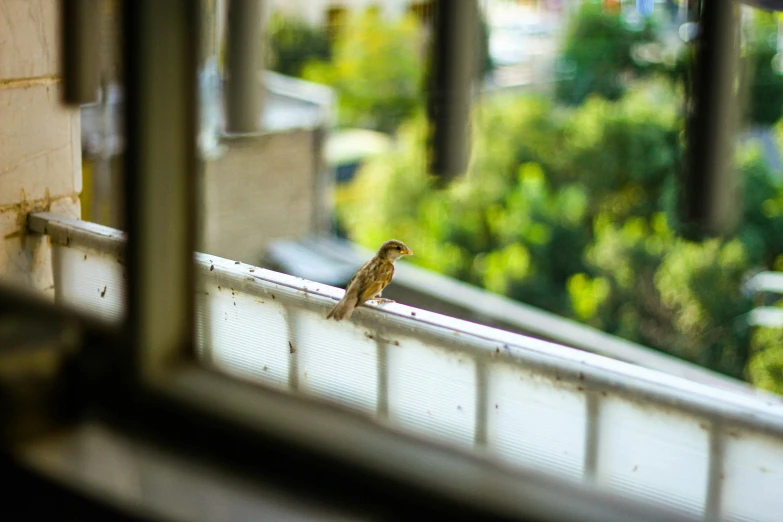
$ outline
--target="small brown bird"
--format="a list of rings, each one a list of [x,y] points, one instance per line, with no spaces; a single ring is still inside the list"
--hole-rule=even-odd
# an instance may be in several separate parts
[[[412,251],[402,242],[395,240],[389,240],[382,245],[374,257],[361,267],[348,283],[344,297],[334,306],[327,316],[327,320],[333,317],[337,321],[350,318],[355,307],[359,306],[367,301],[380,296],[383,289],[391,282],[394,272],[394,262],[403,255],[412,255]],[[382,298],[381,302],[394,302],[391,300]]]

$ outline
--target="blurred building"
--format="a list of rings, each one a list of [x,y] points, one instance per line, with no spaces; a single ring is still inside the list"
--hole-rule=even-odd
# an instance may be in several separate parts
[[[291,238],[315,232],[328,225],[331,210],[328,195],[331,176],[322,159],[323,141],[331,124],[333,93],[326,87],[267,71],[258,85],[265,93],[265,105],[260,120],[260,132],[252,135],[219,135],[223,117],[219,97],[219,88],[202,99],[202,114],[212,114],[213,122],[207,115],[203,123],[205,137],[201,140],[201,150],[205,160],[202,210],[204,250],[225,257],[254,263],[261,257],[267,243],[274,239]],[[84,173],[86,190],[82,199],[85,209],[85,218],[114,227],[121,227],[121,214],[118,203],[122,188],[122,92],[117,86],[109,86],[105,102],[84,106],[81,111],[82,119],[81,145],[85,154]]]
[[[322,159],[323,142],[332,122],[333,92],[327,87],[265,71],[260,75],[258,85],[263,101],[258,133],[229,136],[222,131],[225,127],[220,50],[223,46],[227,1],[205,0],[200,55],[199,87],[200,115],[199,147],[204,163],[201,208],[203,251],[248,262],[257,262],[270,240],[297,237],[327,228],[331,209],[329,194],[331,177]],[[122,228],[122,195],[123,107],[119,47],[118,1],[101,0],[99,4],[100,60],[102,87],[98,102],[81,107],[81,147],[84,154],[82,207],[85,219],[116,228]]]

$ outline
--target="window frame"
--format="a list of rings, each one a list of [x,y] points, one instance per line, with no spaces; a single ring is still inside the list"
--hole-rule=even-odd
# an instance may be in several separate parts
[[[81,332],[80,350],[62,350],[61,343],[53,343],[63,362],[56,385],[43,401],[22,404],[23,410],[42,414],[55,424],[62,410],[70,422],[81,422],[88,414],[171,450],[189,454],[251,477],[269,476],[304,495],[320,495],[346,506],[372,506],[379,517],[409,514],[460,519],[591,520],[688,520],[674,514],[530,472],[511,472],[484,458],[428,442],[307,399],[249,385],[202,368],[195,362],[194,252],[198,243],[196,198],[200,180],[196,141],[196,48],[190,44],[198,39],[199,3],[186,0],[140,0],[125,3],[126,160],[125,169],[129,316],[121,331],[108,331],[77,314],[4,290],[0,311],[12,311],[51,322],[62,321]]]

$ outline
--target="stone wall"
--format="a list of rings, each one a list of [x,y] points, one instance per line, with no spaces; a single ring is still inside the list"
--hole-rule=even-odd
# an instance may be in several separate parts
[[[51,252],[47,239],[26,235],[26,217],[29,212],[47,210],[78,218],[81,213],[79,195],[82,190],[81,128],[79,110],[64,106],[61,101],[59,2],[52,0],[0,0],[0,280],[54,295]],[[298,237],[313,232],[317,226],[318,215],[325,213],[317,198],[319,174],[323,169],[318,151],[320,133],[312,127],[263,133],[247,137],[228,137],[221,141],[226,150],[219,158],[206,164],[204,169],[203,250],[211,254],[258,264],[267,245],[273,239]],[[100,4],[111,16],[113,1],[105,1]],[[112,31],[102,27],[103,36],[109,38]],[[101,62],[112,62],[105,55]]]
[[[79,194],[81,190],[80,118],[78,110],[65,107],[61,102],[59,2],[48,0],[0,0],[0,281],[42,291],[50,296],[54,296],[51,257],[51,250],[46,239],[34,239],[26,234],[26,214],[33,211],[49,210],[73,217],[80,217]]]

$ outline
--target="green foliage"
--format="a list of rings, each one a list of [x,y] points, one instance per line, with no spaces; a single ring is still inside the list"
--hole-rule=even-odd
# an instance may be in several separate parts
[[[747,370],[747,377],[755,386],[783,395],[783,329],[777,328],[760,327],[754,331],[752,341],[752,349],[754,353],[750,360]]]
[[[777,35],[778,29],[774,14],[754,9],[747,39],[744,60],[747,73],[743,78],[749,83],[747,87],[748,103],[747,111],[749,120],[754,123],[764,125],[771,125],[778,121],[783,114],[783,76],[773,66],[773,59],[777,53]]]
[[[268,56],[270,68],[283,74],[304,78],[336,87],[340,98],[339,123],[344,126],[362,126],[390,132],[420,108],[424,61],[427,51],[423,33],[412,16],[391,24],[383,19],[378,9],[369,8],[361,14],[353,14],[347,25],[342,27],[336,39],[333,53],[326,29],[311,26],[299,18],[288,17],[278,12],[273,13],[268,26],[269,43]],[[494,67],[489,53],[489,26],[481,16],[478,43],[478,72],[479,80]]]
[[[761,218],[762,201],[776,201],[783,193],[781,187],[772,183],[770,173],[757,149],[751,147],[740,154],[738,166],[746,185],[743,224],[737,237],[731,241],[714,239],[700,243],[689,242],[676,237],[669,228],[670,219],[663,210],[668,206],[663,197],[656,212],[646,216],[637,216],[619,221],[604,212],[594,219],[595,235],[585,254],[587,272],[609,281],[612,291],[600,304],[594,316],[586,320],[592,325],[740,378],[748,359],[750,338],[744,315],[751,309],[751,303],[739,290],[748,271],[760,266],[771,267],[782,251],[778,232],[781,223],[776,219]],[[671,179],[662,182],[665,188]]]
[[[757,150],[751,150],[743,160],[750,174],[746,190],[746,227],[749,239],[745,241],[755,246],[754,251],[761,251],[760,265],[778,271],[783,271],[783,193],[779,187],[763,176],[765,166],[759,165],[761,153]],[[776,393],[783,394],[783,329],[779,328],[759,327],[753,330],[750,347],[751,355],[746,371],[746,378],[755,385]],[[783,147],[783,121],[779,121],[775,129],[779,145]],[[759,243],[767,247],[762,249],[757,248]],[[781,307],[783,302],[779,302],[776,306]],[[757,181],[751,181],[751,175]]]
[[[391,236],[401,238],[417,252],[412,262],[710,367],[731,375],[742,376],[749,356],[750,337],[743,318],[752,305],[739,291],[744,275],[751,269],[783,263],[783,190],[773,179],[757,148],[744,149],[736,161],[746,185],[744,223],[737,238],[693,243],[677,238],[670,228],[671,186],[681,164],[681,127],[675,94],[662,83],[649,83],[616,102],[595,98],[576,108],[555,107],[550,101],[533,97],[488,98],[475,110],[473,158],[469,175],[439,190],[425,173],[425,123],[419,115],[402,128],[396,150],[371,162],[359,172],[349,203],[337,210],[352,238],[372,249]]]
[[[413,114],[420,105],[423,67],[422,62],[423,49],[417,24],[411,16],[392,23],[386,22],[374,9],[367,9],[364,13],[352,15],[336,37],[331,61],[310,62],[304,69],[303,78],[332,86],[339,96],[339,121],[341,125],[365,127],[388,132],[395,130],[398,125]]]
[[[775,181],[765,160],[761,148],[752,144],[738,153],[738,166],[743,174],[744,190],[743,223],[739,235],[746,247],[751,265],[758,266],[775,267],[776,258],[783,252],[783,193],[779,182]]]
[[[303,20],[291,17],[287,17],[278,12],[274,12],[269,20],[267,33],[269,41],[271,60],[270,69],[286,75],[299,77],[307,63],[314,60],[327,61],[330,57],[330,44],[325,30],[318,27],[312,27]]]
[[[679,240],[674,243],[664,258],[655,276],[655,283],[661,297],[661,302],[671,314],[674,338],[671,345],[676,354],[740,378],[748,355],[748,330],[741,321],[750,308],[751,302],[741,294],[740,287],[748,266],[744,245],[739,239],[731,241],[710,240],[700,244]]]
[[[620,14],[611,13],[602,8],[601,1],[589,0],[582,3],[578,11],[571,20],[566,35],[561,58],[562,62],[567,70],[571,71],[571,77],[565,79],[558,84],[557,93],[558,99],[571,104],[580,104],[591,94],[595,93],[610,100],[619,99],[625,91],[623,77],[629,75],[639,76],[646,72],[647,66],[634,60],[633,53],[645,44],[654,44],[657,40],[652,19],[645,19],[640,27],[630,27]]]
[[[736,163],[744,188],[743,222],[735,238],[693,243],[680,238],[673,232],[676,177],[682,167],[681,82],[646,81],[625,94],[624,81],[661,68],[640,60],[658,43],[652,24],[631,28],[617,15],[604,13],[597,4],[585,1],[569,30],[563,57],[574,67],[575,75],[558,86],[558,97],[573,105],[561,107],[544,98],[497,95],[483,100],[474,110],[473,152],[469,175],[440,190],[426,174],[426,124],[417,103],[421,69],[413,28],[379,31],[368,13],[354,20],[354,27],[345,33],[333,63],[314,66],[307,73],[339,88],[342,121],[391,129],[404,119],[394,151],[367,164],[359,173],[344,204],[338,208],[339,218],[352,238],[372,249],[391,236],[401,238],[417,252],[412,262],[678,356],[774,390],[783,391],[783,335],[779,330],[750,332],[745,319],[752,305],[739,289],[748,272],[765,268],[783,270],[783,187],[775,181],[759,149],[751,144],[738,152]],[[764,75],[753,77],[766,109],[753,109],[757,120],[780,105],[775,99],[783,90],[762,90]],[[761,39],[748,43],[749,56],[772,71],[770,57],[758,58],[765,49]],[[373,68],[388,53],[403,56],[387,76]],[[687,52],[671,64],[670,76],[680,79],[688,66]],[[408,86],[402,99],[391,95],[392,76]],[[401,51],[387,43],[396,37],[405,43]],[[375,44],[374,59],[361,50]],[[783,122],[776,133],[783,146]],[[361,119],[368,114],[379,115],[377,120]]]

